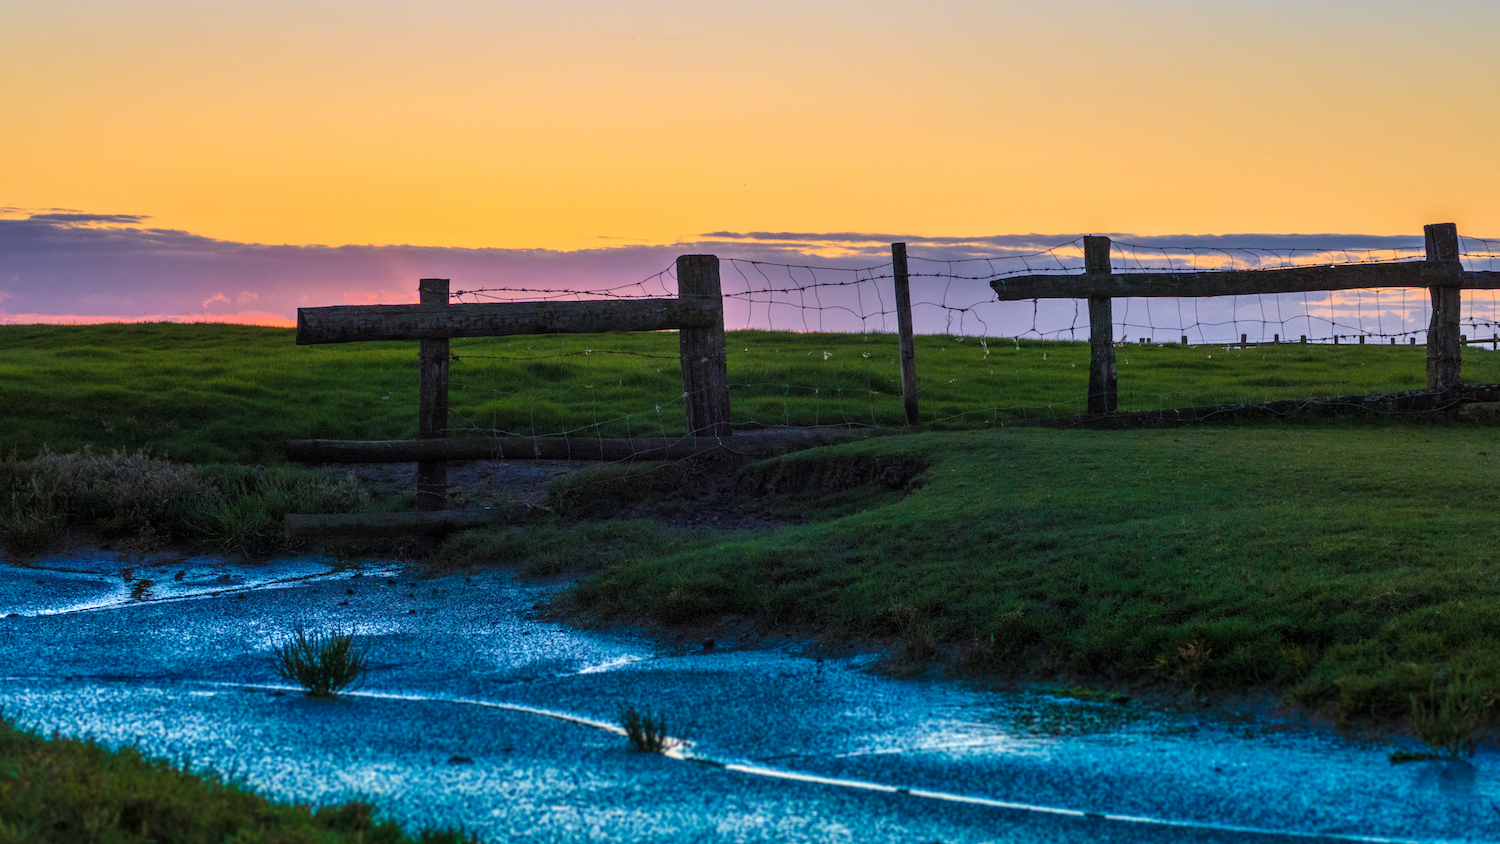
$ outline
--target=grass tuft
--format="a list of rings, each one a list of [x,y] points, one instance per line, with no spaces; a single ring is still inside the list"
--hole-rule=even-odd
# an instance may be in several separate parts
[[[11,491],[8,508],[0,512],[0,539],[8,550],[21,555],[35,554],[61,539],[65,535],[67,524],[67,502],[54,494],[34,478],[18,488]]]
[[[667,723],[664,713],[653,713],[650,709],[638,710],[633,706],[621,706],[619,719],[626,732],[632,751],[662,753],[673,745],[667,734]]]
[[[1411,722],[1413,733],[1436,752],[1450,758],[1471,758],[1475,752],[1483,724],[1484,706],[1481,694],[1469,675],[1455,673],[1444,687],[1438,688],[1436,677],[1432,680],[1427,693],[1421,696],[1411,695]]]
[[[287,512],[362,512],[374,506],[369,492],[350,474],[285,466],[195,466],[172,462],[143,451],[100,455],[84,452],[62,454],[45,450],[33,459],[0,459],[0,540],[12,554],[38,554],[63,539],[69,524],[80,526],[98,537],[114,541],[121,550],[138,553],[159,550],[182,543],[218,552],[261,557],[292,549],[281,524]]]
[[[368,646],[356,648],[352,633],[335,630],[309,633],[299,624],[288,641],[274,647],[275,657],[273,666],[279,676],[303,686],[309,696],[323,698],[335,696],[341,690],[362,685],[367,669]]]

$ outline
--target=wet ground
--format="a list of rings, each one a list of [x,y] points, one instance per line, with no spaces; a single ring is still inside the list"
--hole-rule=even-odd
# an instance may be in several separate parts
[[[867,659],[817,660],[792,643],[778,649],[737,651],[732,643],[682,654],[636,639],[602,636],[529,619],[550,588],[524,584],[504,573],[422,579],[389,564],[335,565],[313,558],[242,567],[209,558],[173,562],[107,558],[43,560],[29,568],[0,566],[0,709],[31,727],[97,739],[219,771],[278,798],[312,803],[363,799],[413,826],[461,826],[488,841],[654,841],[1169,842],[1330,840],[1500,841],[1500,754],[1485,748],[1470,762],[1389,763],[1388,753],[1409,743],[1352,741],[1307,725],[1029,694],[997,695],[932,681],[894,680],[864,671]],[[332,701],[308,699],[273,674],[270,649],[296,625],[353,628],[371,645],[372,669],[363,690]],[[689,742],[669,755],[632,753],[615,724],[624,704],[664,712],[671,734]]]

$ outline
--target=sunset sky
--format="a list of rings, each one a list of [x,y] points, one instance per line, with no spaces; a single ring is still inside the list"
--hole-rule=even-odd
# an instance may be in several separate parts
[[[490,256],[490,277],[505,278],[509,261],[544,262],[566,275],[609,264],[623,277],[663,268],[676,252],[757,232],[799,232],[799,254],[835,254],[850,234],[906,239],[1126,232],[1144,238],[1248,233],[1419,236],[1425,222],[1454,221],[1465,235],[1500,235],[1500,165],[1495,156],[1500,4],[1484,0],[1180,0],[1012,2],[598,2],[162,2],[158,0],[23,0],[0,8],[0,225],[0,251],[0,310],[13,314],[289,314],[295,306],[241,260],[244,247],[422,246],[352,288],[355,266],[302,263],[301,289],[320,301],[399,288],[443,265],[443,246]],[[202,255],[170,283],[104,231],[125,237],[190,238]],[[81,284],[68,303],[41,295]]]

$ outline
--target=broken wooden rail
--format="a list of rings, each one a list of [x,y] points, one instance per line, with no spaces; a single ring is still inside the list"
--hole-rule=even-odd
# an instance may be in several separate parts
[[[287,441],[285,450],[288,461],[329,464],[493,460],[593,460],[614,462],[632,460],[679,460],[716,452],[752,456],[771,455],[834,441],[837,435],[848,435],[848,431],[793,431],[743,435],[731,439],[712,437],[571,438],[553,437],[472,437],[439,439],[356,441],[315,439]]]

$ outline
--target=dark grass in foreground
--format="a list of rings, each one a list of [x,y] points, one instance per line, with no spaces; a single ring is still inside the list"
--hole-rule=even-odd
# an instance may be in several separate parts
[[[0,839],[13,844],[52,844],[70,841],[128,844],[154,842],[276,842],[280,844],[396,844],[418,841],[428,844],[468,844],[476,838],[452,831],[425,831],[416,837],[407,836],[395,821],[375,821],[370,805],[357,803],[317,808],[274,803],[216,775],[195,773],[141,755],[135,748],[109,749],[93,742],[57,737],[46,739],[5,719],[0,724]]]
[[[417,343],[390,342],[298,347],[289,329],[225,325],[146,324],[81,326],[0,326],[0,375],[7,400],[0,406],[1,452],[31,458],[45,446],[60,452],[146,449],[175,460],[198,463],[280,464],[284,440],[308,438],[359,439],[412,438],[416,434]],[[450,395],[452,432],[534,435],[675,436],[685,432],[677,338],[672,332],[454,340]],[[1121,345],[1118,352],[1120,410],[1146,410],[1418,389],[1425,379],[1425,349],[1419,346],[1287,345],[1248,348]],[[726,337],[733,420],[737,426],[806,425],[896,426],[904,424],[894,335],[731,331]],[[931,335],[915,341],[924,421],[932,429],[974,429],[1013,421],[1082,413],[1087,380],[1088,344]],[[1500,382],[1500,353],[1467,347],[1463,375],[1468,383]]]
[[[1016,430],[888,437],[788,456],[747,471],[782,477],[783,494],[745,503],[764,515],[803,518],[804,525],[746,531],[670,528],[655,522],[569,521],[655,498],[660,515],[689,514],[698,506],[672,468],[606,468],[553,489],[557,521],[452,538],[439,557],[448,564],[506,562],[537,572],[586,572],[571,598],[575,611],[601,618],[647,618],[666,625],[700,624],[730,613],[750,616],[763,631],[814,630],[842,641],[893,641],[914,665],[944,662],[963,672],[1025,680],[1063,677],[1205,695],[1261,690],[1335,718],[1405,719],[1462,672],[1487,717],[1500,693],[1500,455],[1493,428],[1422,424],[1272,425],[1119,432]],[[898,482],[913,460],[925,465],[909,494],[872,484],[846,488],[852,464],[874,467],[853,476],[876,478],[890,465]]]

